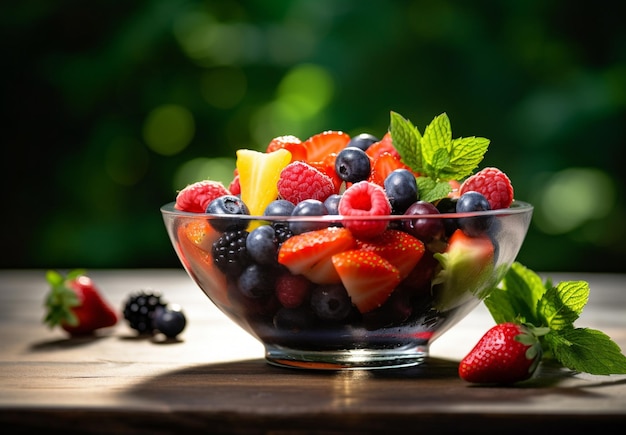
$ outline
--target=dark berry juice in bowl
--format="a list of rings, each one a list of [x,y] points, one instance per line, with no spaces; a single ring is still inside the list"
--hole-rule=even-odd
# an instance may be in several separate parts
[[[500,281],[517,256],[529,226],[533,209],[529,203],[514,201],[508,208],[464,212],[462,205],[454,211],[432,209],[425,205],[412,213],[354,217],[335,214],[315,215],[280,215],[282,204],[275,204],[277,213],[260,216],[237,214],[187,212],[178,210],[170,203],[161,208],[165,226],[178,257],[191,278],[218,308],[237,324],[264,344],[266,360],[273,365],[318,369],[368,369],[405,367],[420,364],[427,358],[430,344],[477,306]]]

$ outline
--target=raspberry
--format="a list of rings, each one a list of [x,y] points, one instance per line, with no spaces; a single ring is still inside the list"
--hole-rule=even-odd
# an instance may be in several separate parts
[[[345,191],[339,203],[338,209],[340,215],[349,216],[382,216],[391,214],[391,206],[383,188],[375,183],[366,181],[363,181],[353,184]],[[388,220],[349,220],[344,222],[344,226],[350,230],[355,237],[369,238],[380,234],[385,230],[388,224]]]
[[[323,202],[326,198],[335,192],[334,184],[332,179],[314,167],[304,162],[298,161],[294,161],[285,167],[281,172],[277,185],[280,197],[289,201],[295,204],[307,199],[315,199]]]
[[[189,185],[180,191],[176,198],[175,209],[188,212],[201,213],[205,213],[207,206],[212,200],[221,196],[230,194],[230,191],[220,182],[209,180],[203,180]]]
[[[498,169],[491,167],[487,167],[466,179],[462,184],[459,190],[459,194],[461,195],[469,191],[476,191],[486,197],[492,210],[504,208],[508,208],[513,200],[513,188],[510,180],[507,175]]]
[[[228,187],[228,189],[231,193],[233,195],[240,195],[241,193],[241,188],[239,180],[239,175],[235,175],[233,179],[230,183]]]
[[[286,308],[296,308],[302,305],[309,294],[311,286],[311,282],[307,278],[302,275],[293,275],[289,273],[284,273],[277,278],[275,285],[277,300]]]

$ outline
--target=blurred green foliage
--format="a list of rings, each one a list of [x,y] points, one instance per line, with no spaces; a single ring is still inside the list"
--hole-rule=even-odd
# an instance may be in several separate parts
[[[3,216],[4,267],[106,267],[180,267],[166,234],[159,211],[186,183],[203,178],[228,179],[232,173],[234,152],[239,148],[263,149],[272,137],[289,133],[304,138],[324,130],[342,130],[351,134],[369,132],[381,137],[388,128],[390,110],[399,112],[421,128],[443,111],[451,118],[454,137],[478,135],[491,139],[490,149],[481,166],[498,166],[514,181],[516,197],[536,205],[534,220],[518,260],[541,271],[622,271],[626,250],[624,176],[626,133],[626,30],[615,3],[547,0],[473,1],[330,0],[258,1],[145,0],[129,2],[61,0],[28,0],[0,5],[2,29],[3,183],[9,195]]]

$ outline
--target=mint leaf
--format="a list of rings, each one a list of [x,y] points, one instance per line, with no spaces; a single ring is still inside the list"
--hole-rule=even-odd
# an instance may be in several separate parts
[[[409,121],[396,112],[391,112],[391,118],[389,131],[392,137],[393,145],[400,155],[403,162],[416,172],[420,173],[424,172],[423,169],[421,143],[422,136],[418,129]]]
[[[447,196],[451,190],[451,187],[449,183],[444,181],[442,182],[437,182],[431,178],[427,177],[417,177],[416,180],[418,188],[419,195],[421,200],[429,202],[434,202],[439,199],[443,198]]]
[[[484,302],[490,312],[496,323],[513,322],[531,323],[536,326],[546,325],[538,315],[536,309],[546,290],[541,278],[535,273],[518,262],[514,262],[502,280],[499,287],[494,289]]]
[[[466,138],[459,138],[452,141],[450,157],[448,165],[439,172],[439,178],[446,180],[460,180],[470,175],[482,160],[490,143],[488,139],[477,137],[470,137]]]
[[[426,128],[421,141],[422,145],[422,156],[425,175],[439,181],[439,174],[448,167],[451,159],[451,154],[452,138],[450,122],[445,113],[434,118]]]
[[[557,284],[558,285],[547,290],[544,296],[539,302],[537,310],[540,317],[544,320],[544,324],[555,330],[560,330],[570,328],[581,313],[588,300],[589,294],[589,284],[583,281],[568,281]]]
[[[620,348],[605,334],[597,330],[585,328],[571,328],[550,332],[543,338],[544,346],[548,347],[554,359],[564,366],[572,370],[597,375],[626,374],[626,357],[621,352]]]
[[[436,116],[426,128],[424,135],[408,120],[392,110],[389,130],[393,144],[405,164],[417,174],[418,186],[421,200],[433,202],[446,197],[452,189],[444,184],[451,180],[460,181],[471,174],[482,160],[490,142],[487,138],[473,137],[453,139],[450,122],[446,113]]]

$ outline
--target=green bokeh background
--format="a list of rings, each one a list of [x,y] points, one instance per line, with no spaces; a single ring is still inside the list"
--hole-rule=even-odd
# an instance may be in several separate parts
[[[324,130],[342,130],[352,134],[367,132],[382,136],[388,128],[390,110],[401,113],[422,129],[435,116],[445,111],[451,120],[454,136],[486,136],[492,143],[480,167],[497,166],[511,177],[517,198],[532,202],[537,210],[518,260],[538,271],[623,272],[626,255],[624,171],[626,136],[626,30],[616,2],[521,0],[502,1],[338,0],[251,1],[149,0],[137,1],[28,0],[0,5],[3,53],[2,78],[2,176],[8,197],[2,217],[4,250],[2,268],[125,268],[180,267],[164,229],[158,207],[174,199],[177,190],[200,178],[227,179],[232,172],[236,148],[264,149],[272,137],[291,133],[303,139]]]

